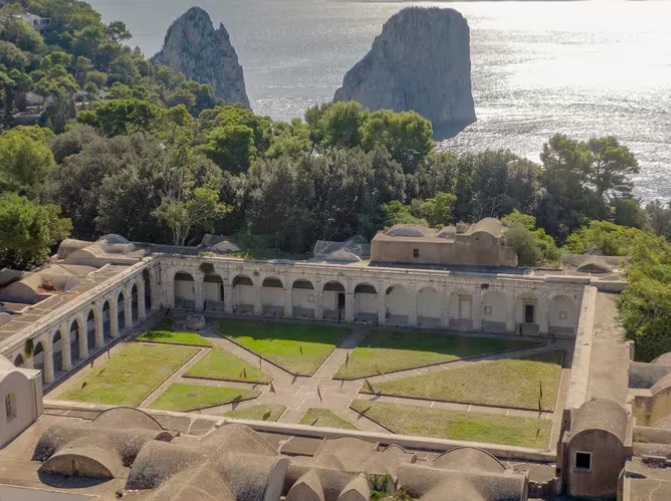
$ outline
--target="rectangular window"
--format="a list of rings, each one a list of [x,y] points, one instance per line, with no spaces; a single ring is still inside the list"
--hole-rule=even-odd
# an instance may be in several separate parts
[[[419,250],[420,249],[413,249],[413,258],[418,258],[420,257]]]
[[[486,316],[490,316],[492,313],[492,307],[490,306],[484,306],[484,313]]]
[[[576,452],[575,457],[575,470],[586,471],[591,471],[591,453],[585,452]]]

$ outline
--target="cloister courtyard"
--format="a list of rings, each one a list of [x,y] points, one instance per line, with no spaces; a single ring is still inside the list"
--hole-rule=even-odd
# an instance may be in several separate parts
[[[97,355],[93,360],[50,390],[46,398],[51,399],[184,412],[327,427],[386,432],[545,449],[551,449],[557,440],[568,383],[573,342],[515,336],[476,334],[383,327],[326,325],[314,322],[259,321],[208,318],[206,327],[196,333],[184,329],[179,313],[152,324],[144,323],[135,333]]]

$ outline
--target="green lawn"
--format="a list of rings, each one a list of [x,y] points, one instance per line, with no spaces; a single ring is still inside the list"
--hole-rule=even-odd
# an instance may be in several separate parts
[[[542,449],[548,448],[551,425],[550,420],[538,420],[534,418],[525,418],[425,408],[374,402],[363,400],[356,400],[351,404],[352,408],[395,433],[401,434],[469,441]]]
[[[417,331],[376,331],[370,333],[350,354],[348,362],[341,367],[335,375],[336,378],[353,379],[402,370],[441,363],[469,357],[479,356],[514,349],[524,349],[534,347],[534,343],[522,341],[480,337],[461,336]]]
[[[267,359],[293,374],[309,376],[315,373],[321,364],[329,355],[340,340],[347,332],[346,328],[307,324],[271,323],[247,321],[223,320],[219,322],[220,333],[224,336]]]
[[[259,369],[238,358],[221,348],[215,347],[210,350],[207,354],[185,373],[186,377],[233,381],[239,381],[255,383],[268,383],[271,379]]]
[[[563,352],[554,351],[523,358],[514,358],[473,364],[465,367],[445,370],[381,383],[373,384],[374,391],[391,395],[476,404],[530,409],[537,410],[540,391],[542,385],[542,410],[554,411],[560,377]]]
[[[241,409],[237,409],[226,413],[224,416],[239,419],[245,419],[277,422],[281,416],[285,412],[286,407],[282,405],[264,404],[266,405],[257,405]]]
[[[74,388],[60,395],[59,399],[99,403],[103,404],[136,407],[156,388],[197,353],[197,348],[181,346],[154,344],[129,343],[112,355],[111,359],[96,367]]]
[[[300,424],[313,426],[335,428],[356,430],[358,428],[348,421],[329,410],[316,408],[311,408],[304,414],[299,423]]]
[[[199,334],[192,332],[182,332],[173,330],[174,321],[166,319],[150,330],[144,333],[136,339],[140,341],[159,343],[176,344],[183,344],[199,346],[212,346],[211,342]]]
[[[227,404],[232,402],[252,399],[258,397],[260,392],[253,390],[248,390],[224,387],[220,387],[175,383],[170,386],[161,396],[150,405],[151,408],[156,409],[181,412],[185,412],[207,408]]]

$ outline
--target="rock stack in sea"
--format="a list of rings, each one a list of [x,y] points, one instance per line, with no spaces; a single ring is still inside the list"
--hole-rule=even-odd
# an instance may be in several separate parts
[[[414,110],[433,122],[435,129],[442,126],[462,128],[476,120],[471,87],[470,39],[468,23],[460,13],[452,9],[410,7],[402,10],[386,22],[380,35],[376,37],[369,53],[345,75],[342,87],[336,91],[334,101],[356,100],[370,110],[389,109],[397,111]]]
[[[151,59],[154,64],[165,65],[182,72],[188,77],[196,81],[212,85],[216,96],[230,104],[238,103],[247,108],[251,108],[246,92],[242,66],[239,63],[237,54],[231,43],[228,32],[222,23],[216,31],[207,12],[198,7],[192,7],[175,21],[167,31],[162,50]]]

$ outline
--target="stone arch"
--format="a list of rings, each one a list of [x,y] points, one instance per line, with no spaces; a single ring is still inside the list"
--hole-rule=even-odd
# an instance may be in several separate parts
[[[419,325],[430,326],[439,326],[441,323],[441,310],[442,296],[438,290],[431,286],[425,286],[418,291],[417,298],[417,319]]]
[[[133,283],[130,293],[131,299],[131,317],[134,325],[137,320],[138,320],[139,316],[139,305],[138,288],[137,283]]]
[[[17,367],[25,367],[25,362],[24,358],[22,354],[19,354],[15,357],[14,362],[14,366]]]
[[[520,334],[527,335],[537,335],[540,331],[539,327],[540,311],[541,305],[540,298],[534,293],[530,291],[525,291],[518,294],[515,299],[515,323],[516,329]]]
[[[252,278],[244,274],[236,275],[232,281],[233,301],[233,310],[235,313],[250,314],[254,314],[254,305],[256,301],[256,294]]]
[[[203,292],[204,308],[208,310],[217,311],[224,311],[224,286],[223,279],[219,274],[209,273],[204,276],[203,285]]]
[[[70,324],[69,330],[70,352],[72,361],[80,360],[81,356],[81,343],[87,340],[85,336],[81,340],[82,329],[78,319],[74,318]]]
[[[315,318],[315,288],[312,282],[304,278],[294,280],[291,290],[292,314],[294,317],[307,318]]]
[[[49,356],[43,341],[39,341],[34,344],[32,352],[33,368],[41,371],[44,384],[46,377],[45,369],[46,361],[46,357]]]
[[[577,310],[574,299],[565,294],[555,294],[550,300],[548,307],[548,315],[550,331],[552,334],[567,335],[573,335],[577,327],[578,319]]]
[[[385,294],[385,315],[388,323],[395,325],[407,325],[409,321],[412,300],[411,295],[407,288],[397,284],[387,287]]]
[[[97,312],[95,307],[90,309],[88,314],[86,318],[86,336],[88,351],[93,352],[97,346],[96,339],[96,322]],[[109,318],[105,321],[105,317],[103,314],[103,325],[107,324],[109,327]],[[109,314],[109,305],[106,300],[105,305],[107,305],[107,311]]]
[[[63,351],[66,340],[64,339],[60,329],[58,329],[54,334],[51,341],[53,360],[54,358],[54,366],[55,370],[65,371],[66,369],[63,364],[64,360]]]
[[[363,282],[356,285],[354,289],[354,317],[355,321],[371,322],[374,323],[378,321],[378,299],[377,290],[373,284]]]
[[[506,331],[508,316],[508,300],[503,292],[494,290],[489,290],[483,295],[482,306],[482,330],[487,332],[502,333]]]
[[[322,318],[328,320],[340,320],[344,318],[346,306],[346,290],[344,286],[341,282],[334,280],[325,283],[322,289]]]
[[[261,290],[261,298],[263,314],[273,316],[283,316],[285,312],[285,294],[283,282],[278,277],[270,276],[272,277],[267,277],[263,280]]]
[[[150,314],[152,305],[152,300],[151,293],[152,295],[151,273],[147,269],[143,270],[142,279],[144,282],[144,296],[143,300],[144,300],[146,316]]]
[[[451,327],[457,330],[471,330],[473,327],[473,309],[474,303],[473,292],[464,289],[460,289],[450,293],[450,327]]]
[[[175,307],[178,308],[193,309],[195,306],[195,283],[193,275],[187,272],[181,271],[177,271],[174,276],[174,299]]]
[[[118,332],[116,335],[122,331],[125,326],[125,305],[126,303],[125,298],[127,293],[123,290],[120,290],[117,297],[117,320]]]
[[[108,299],[103,304],[101,308],[102,321],[103,329],[103,339],[106,344],[111,338],[111,306]],[[92,311],[95,317],[96,314],[97,316],[97,312],[94,308]]]

